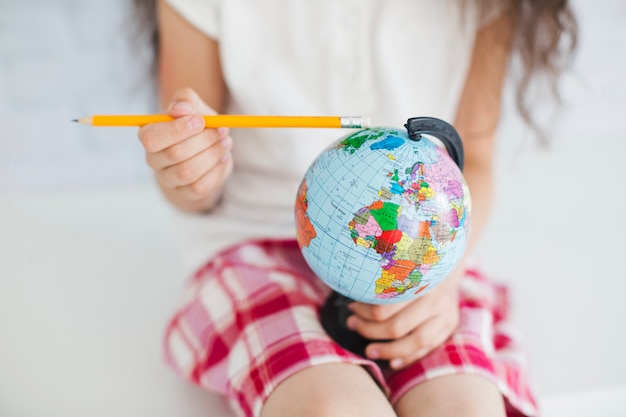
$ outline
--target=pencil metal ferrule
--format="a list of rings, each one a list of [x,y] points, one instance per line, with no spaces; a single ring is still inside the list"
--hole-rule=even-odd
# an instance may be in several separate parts
[[[357,116],[344,116],[340,118],[340,122],[341,128],[365,128],[370,126],[369,118],[365,117]]]

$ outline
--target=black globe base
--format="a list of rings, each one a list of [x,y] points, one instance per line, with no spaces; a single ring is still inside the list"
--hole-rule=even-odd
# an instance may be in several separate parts
[[[347,307],[353,300],[334,291],[332,291],[325,301],[321,311],[321,324],[330,337],[343,348],[365,358],[365,349],[368,344],[372,343],[372,341],[349,329],[346,324],[348,317],[353,314]],[[382,365],[385,361],[375,361]]]

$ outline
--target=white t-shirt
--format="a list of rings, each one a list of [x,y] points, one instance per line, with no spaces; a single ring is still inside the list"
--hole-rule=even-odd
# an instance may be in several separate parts
[[[432,116],[453,122],[469,65],[479,19],[473,7],[460,8],[460,0],[169,0],[172,7],[191,23],[209,36],[219,41],[222,66],[229,93],[226,113],[239,114],[300,115],[362,115],[370,117],[373,126],[401,127],[409,117]],[[338,129],[232,129],[235,170],[227,184],[221,205],[208,215],[176,215],[183,258],[190,271],[202,265],[218,250],[244,240],[258,238],[295,238],[294,204],[298,186],[311,162],[331,142],[350,132]]]

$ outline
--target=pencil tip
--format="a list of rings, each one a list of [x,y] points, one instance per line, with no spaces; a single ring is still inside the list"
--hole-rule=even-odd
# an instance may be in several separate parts
[[[80,120],[76,119],[72,119],[71,122],[76,122],[76,123]]]

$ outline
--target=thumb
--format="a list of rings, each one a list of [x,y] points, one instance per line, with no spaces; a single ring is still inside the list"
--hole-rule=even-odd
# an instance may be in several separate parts
[[[208,106],[192,88],[183,88],[175,92],[168,106],[167,113],[171,116],[177,118],[194,114],[215,114],[215,111]]]

